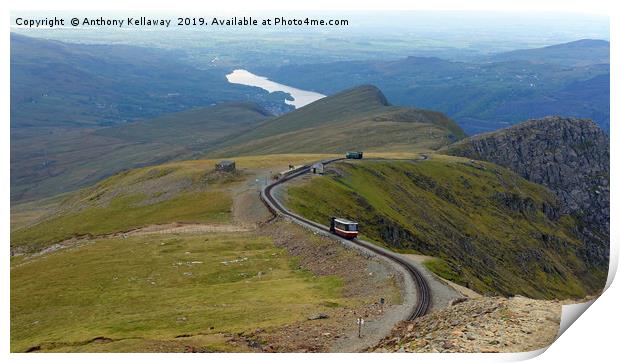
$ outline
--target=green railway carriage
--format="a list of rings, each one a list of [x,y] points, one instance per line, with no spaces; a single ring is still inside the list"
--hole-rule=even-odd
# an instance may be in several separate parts
[[[363,157],[363,152],[359,151],[351,151],[346,153],[345,155],[347,159],[362,159]]]

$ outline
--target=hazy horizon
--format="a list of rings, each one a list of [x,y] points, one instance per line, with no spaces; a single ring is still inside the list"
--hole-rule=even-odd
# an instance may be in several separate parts
[[[600,15],[565,13],[542,13],[437,11],[375,12],[302,12],[202,13],[186,14],[182,13],[132,12],[11,12],[11,32],[30,36],[78,43],[127,44],[167,48],[200,48],[212,46],[211,40],[234,38],[238,42],[270,42],[284,41],[303,35],[310,38],[327,39],[355,47],[367,39],[384,43],[394,42],[395,53],[406,53],[415,50],[431,51],[439,49],[453,49],[473,55],[478,55],[518,49],[539,47],[583,39],[610,40],[609,17]],[[15,26],[15,17],[40,17],[59,16],[68,20],[72,17],[124,17],[141,15],[173,19],[172,27],[151,29],[102,27],[94,28],[74,28],[69,25],[64,28],[42,28],[34,29]],[[282,26],[278,27],[193,27],[183,28],[177,27],[174,20],[177,16],[204,17],[209,20],[214,17],[227,18],[234,16],[274,17],[278,16],[295,17],[344,18],[350,21],[349,26],[333,27]]]

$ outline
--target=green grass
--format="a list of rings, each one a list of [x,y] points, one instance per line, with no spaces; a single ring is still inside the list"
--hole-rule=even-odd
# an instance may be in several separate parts
[[[224,223],[230,220],[232,200],[229,195],[221,191],[211,192],[185,193],[173,199],[150,205],[139,205],[146,197],[142,195],[128,196],[116,198],[108,205],[104,207],[91,207],[80,212],[61,216],[49,219],[28,228],[13,233],[11,243],[16,246],[27,245],[35,250],[50,244],[64,240],[74,236],[91,235],[101,235],[114,232],[125,231],[153,224],[161,224],[173,222],[196,223]]]
[[[27,227],[36,222],[59,207],[60,203],[68,196],[61,194],[56,196],[39,200],[37,201],[19,204],[11,207],[10,209],[11,219],[11,231],[12,231]]]
[[[436,149],[465,136],[462,130],[451,120],[441,113],[427,110],[390,106],[383,94],[375,86],[359,86],[322,99],[285,115],[263,122],[253,129],[231,138],[211,149],[210,155],[244,155],[267,154],[290,152],[334,152],[341,153],[348,150],[381,151],[412,151]]]
[[[231,219],[232,199],[230,189],[246,181],[256,171],[268,169],[277,172],[287,169],[288,164],[298,165],[335,156],[333,154],[285,154],[242,157],[236,159],[238,172],[234,174],[213,173],[216,160],[196,160],[176,162],[122,172],[106,179],[91,187],[44,200],[14,206],[11,210],[11,246],[20,248],[26,252],[33,252],[57,242],[76,236],[105,234],[125,231],[152,224],[161,224],[178,222],[191,223],[229,223]]]
[[[186,337],[179,337],[171,340],[166,338],[158,339],[136,338],[131,338],[113,341],[105,341],[97,340],[89,342],[81,342],[58,344],[46,344],[43,352],[92,353],[137,353],[141,352],[150,353],[156,352],[173,353],[181,353],[190,351],[188,347],[192,348],[198,352],[248,352],[247,347],[229,344],[228,341],[231,338],[226,334],[209,334]]]
[[[444,261],[438,258],[433,258],[423,262],[424,266],[437,275],[445,279],[458,283],[463,283],[463,281],[460,281],[460,277],[458,273]]]
[[[543,187],[527,181],[510,171],[489,163],[471,162],[467,159],[437,155],[432,155],[429,161],[411,162],[400,161],[386,162],[368,161],[339,163],[334,166],[337,171],[288,188],[288,204],[293,210],[313,220],[327,221],[332,214],[360,221],[360,232],[371,239],[401,252],[416,252],[440,258],[442,262],[433,262],[429,267],[439,275],[483,293],[518,294],[539,298],[557,298],[583,296],[599,289],[604,281],[602,272],[588,269],[577,253],[582,244],[571,232],[577,222],[567,215],[553,221],[543,211],[543,206],[557,209],[557,203],[551,192]]]
[[[125,231],[148,225],[178,222],[189,223],[229,223],[231,218],[232,199],[228,188],[244,179],[242,173],[230,174],[213,172],[213,161],[208,161],[197,165],[180,163],[144,168],[120,173],[101,182],[92,187],[69,194],[59,200],[54,200],[54,205],[45,209],[46,203],[40,204],[45,212],[37,213],[36,202],[25,206],[29,208],[18,208],[16,227],[11,234],[11,246],[20,246],[30,253],[54,243],[76,236],[90,235],[94,236]],[[32,215],[37,217],[29,223],[20,222],[20,219],[33,219]]]
[[[439,126],[422,122],[413,122],[383,121],[379,122],[372,120],[365,119],[353,121],[340,122],[313,128],[306,128],[299,130],[241,142],[230,147],[226,146],[213,152],[212,155],[246,155],[275,154],[293,151],[297,153],[334,153],[343,154],[347,151],[354,150],[362,150],[366,152],[411,152],[437,149],[451,142],[451,134]]]
[[[147,143],[151,142],[163,144],[178,145],[197,150],[212,142],[250,128],[271,116],[270,114],[256,104],[239,102],[229,102],[207,107],[201,107],[179,112],[170,113],[154,118],[107,128],[99,129],[95,134],[136,142]]]
[[[215,333],[248,331],[261,327],[273,327],[303,319],[315,312],[329,312],[330,308],[349,304],[341,297],[342,281],[334,276],[317,277],[299,268],[285,250],[275,247],[271,238],[246,234],[213,234],[198,236],[155,236],[100,240],[83,246],[54,253],[28,261],[14,261],[11,270],[11,351],[18,352],[39,345],[44,349],[79,351],[86,350],[119,350],[138,351],[156,349],[148,346],[156,340],[171,342],[179,335],[197,335],[196,339],[214,340],[206,348],[213,350],[227,349]],[[100,336],[115,340],[113,348],[86,342]],[[213,338],[200,338],[203,334]]]

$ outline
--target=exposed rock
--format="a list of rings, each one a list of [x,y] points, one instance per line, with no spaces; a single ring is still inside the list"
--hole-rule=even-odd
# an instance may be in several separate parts
[[[556,301],[535,300],[522,297],[507,298],[493,297],[481,297],[471,299],[456,305],[439,310],[410,322],[403,322],[394,329],[392,333],[369,351],[380,352],[392,352],[396,351],[413,352],[517,352],[535,350],[551,344],[555,338],[559,328],[562,302]]]
[[[468,298],[466,297],[461,297],[459,298],[453,299],[450,303],[451,307],[452,306],[459,304],[468,300]]]
[[[447,340],[442,344],[442,348],[445,349],[452,349],[450,348],[454,347],[454,345],[451,341]]]
[[[561,203],[559,213],[551,206],[543,205],[544,213],[552,219],[557,219],[560,214],[572,214],[582,222],[577,231],[586,243],[580,253],[587,263],[600,267],[607,266],[609,255],[610,191],[609,187],[610,143],[608,136],[591,120],[568,118],[554,116],[529,121],[501,130],[471,137],[446,147],[443,151],[453,155],[488,161],[511,169],[530,181],[547,186],[557,197]],[[511,200],[512,196],[497,195],[498,199],[519,210],[532,208],[531,202]]]
[[[313,315],[309,317],[308,316],[308,320],[313,320],[326,319],[330,317],[327,314],[323,313],[318,313],[320,314]]]

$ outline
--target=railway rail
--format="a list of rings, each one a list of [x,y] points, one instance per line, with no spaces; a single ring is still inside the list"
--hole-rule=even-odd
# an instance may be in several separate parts
[[[428,284],[423,276],[417,268],[401,256],[393,252],[375,245],[369,242],[358,239],[352,239],[350,242],[375,254],[383,256],[403,267],[409,274],[415,283],[417,291],[417,303],[410,312],[407,320],[412,320],[426,314],[430,308],[431,304],[431,293]],[[279,202],[271,193],[275,187],[300,176],[310,171],[312,163],[298,168],[286,175],[264,187],[261,191],[261,199],[274,215],[282,215],[287,217],[299,224],[309,226],[324,232],[332,238],[343,241],[341,237],[331,234],[328,227],[305,218],[290,211]],[[325,165],[344,160],[346,158],[336,158],[320,161]],[[422,160],[426,160],[427,156],[422,154]]]

